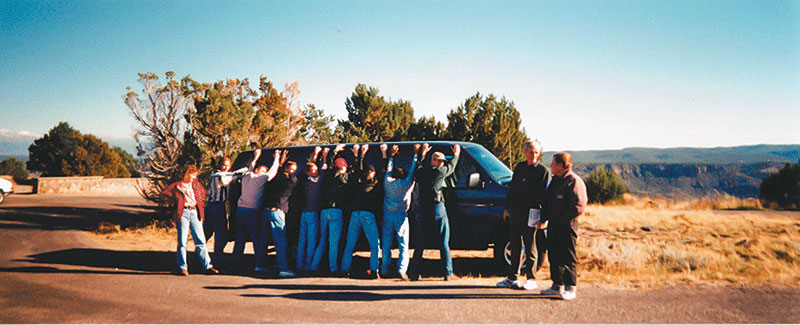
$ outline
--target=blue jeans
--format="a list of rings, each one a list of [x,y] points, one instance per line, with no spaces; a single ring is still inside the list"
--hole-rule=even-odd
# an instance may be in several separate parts
[[[260,237],[261,223],[259,218],[257,209],[250,208],[238,207],[236,216],[237,220],[237,233],[234,248],[234,253],[233,257],[237,264],[240,263],[248,236],[253,243],[254,250],[256,258],[256,267],[263,267],[263,250],[260,246]]]
[[[450,233],[449,224],[445,203],[441,202],[436,204],[433,208],[429,207],[428,208],[420,207],[420,221],[422,225],[420,228],[420,238],[427,238],[426,233],[430,231],[438,231],[440,243],[439,247],[440,251],[440,257],[444,263],[446,275],[453,275],[453,268],[449,245]],[[414,252],[413,263],[417,266],[421,265],[425,244],[423,241]]]
[[[262,227],[261,242],[260,246],[265,250],[263,252],[266,256],[266,247],[268,247],[268,241],[271,234],[276,250],[277,264],[279,271],[289,271],[287,259],[288,242],[285,230],[286,225],[285,220],[285,213],[279,209],[267,210],[264,213],[265,219]]]
[[[409,261],[408,249],[409,235],[409,222],[407,216],[407,212],[392,212],[385,209],[382,227],[381,246],[382,254],[381,273],[386,275],[389,271],[389,267],[391,263],[391,245],[395,237],[397,238],[399,251],[398,263],[397,268],[399,273],[403,274],[407,272]]]
[[[305,270],[309,271],[311,268],[312,262],[317,244],[317,239],[319,224],[319,213],[315,211],[306,211],[301,214],[300,221],[298,244],[297,248],[296,257],[297,270]]]
[[[218,264],[224,260],[224,249],[227,243],[228,237],[228,229],[226,209],[226,205],[224,201],[219,202],[209,202],[205,207],[205,215],[206,221],[211,223],[214,234],[214,251],[213,255],[214,259]]]
[[[377,272],[379,265],[378,255],[379,251],[379,241],[376,218],[373,212],[361,210],[352,211],[350,222],[348,229],[346,244],[342,259],[342,263],[341,270],[347,272],[350,270],[355,246],[361,231],[363,229],[370,247],[370,252],[369,269]]]
[[[320,232],[319,243],[315,251],[314,257],[311,265],[310,270],[317,271],[321,263],[326,246],[331,246],[328,251],[329,271],[334,272],[338,271],[338,252],[343,223],[343,219],[342,210],[338,208],[328,208],[320,211]]]
[[[188,231],[191,231],[195,245],[196,251],[205,270],[212,267],[211,261],[205,243],[205,237],[201,223],[198,217],[197,210],[184,209],[177,228],[177,260],[178,268],[182,270],[188,270],[186,254],[186,248],[188,236]]]

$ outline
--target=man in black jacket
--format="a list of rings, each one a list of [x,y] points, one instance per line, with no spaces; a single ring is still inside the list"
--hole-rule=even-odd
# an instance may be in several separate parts
[[[449,223],[442,190],[446,178],[454,173],[459,159],[461,147],[457,144],[452,147],[453,158],[448,162],[443,153],[434,151],[427,166],[422,167],[417,173],[417,180],[419,188],[419,206],[423,232],[434,231],[438,233],[440,244],[440,256],[444,263],[445,272],[444,281],[459,279],[453,272],[453,268],[449,245],[450,234]],[[412,279],[419,279],[419,273],[424,248],[424,244],[415,250],[412,262],[415,270]],[[429,146],[426,142],[423,146],[423,152],[428,151]],[[421,234],[420,238],[426,238],[425,234]]]
[[[509,227],[509,239],[512,251],[511,256],[511,271],[507,278],[497,284],[498,287],[532,290],[537,288],[537,283],[535,279],[535,272],[540,264],[535,236],[542,236],[543,230],[537,230],[541,223],[541,213],[544,206],[547,186],[550,180],[550,172],[539,160],[542,148],[541,142],[537,140],[528,140],[522,147],[527,160],[515,166],[506,201],[506,208],[504,212],[504,218],[510,218]],[[522,255],[521,247],[524,243],[525,251],[525,262],[521,265]],[[524,272],[527,280],[522,282],[519,277]]]
[[[295,175],[297,168],[296,162],[288,161],[283,164],[282,169],[275,178],[268,183],[265,193],[264,216],[266,217],[262,221],[261,247],[263,248],[267,246],[268,231],[271,231],[273,240],[276,250],[278,271],[279,277],[294,277],[295,275],[289,268],[287,256],[288,250],[288,242],[285,229],[286,225],[286,215],[289,209],[289,199],[297,183],[297,179]]]

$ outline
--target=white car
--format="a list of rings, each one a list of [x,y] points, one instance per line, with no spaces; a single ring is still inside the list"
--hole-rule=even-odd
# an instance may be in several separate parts
[[[5,179],[1,178],[0,179],[0,204],[2,204],[5,199],[5,196],[13,192],[13,184],[9,181]]]

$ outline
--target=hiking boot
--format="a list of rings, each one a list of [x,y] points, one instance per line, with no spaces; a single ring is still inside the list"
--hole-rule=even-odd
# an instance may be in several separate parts
[[[564,289],[563,286],[555,285],[553,285],[549,288],[541,291],[540,294],[545,295],[559,295],[559,297],[563,291],[564,293]]]
[[[566,286],[566,288],[558,295],[564,300],[572,300],[576,298],[576,287],[574,286]]]
[[[536,280],[527,280],[522,287],[522,289],[527,290],[533,290],[537,288],[538,286]]]
[[[205,274],[208,275],[213,275],[221,273],[216,269],[212,267],[211,267],[207,269],[206,268]]]
[[[454,274],[451,274],[444,277],[444,281],[453,281],[458,280],[461,278]]]

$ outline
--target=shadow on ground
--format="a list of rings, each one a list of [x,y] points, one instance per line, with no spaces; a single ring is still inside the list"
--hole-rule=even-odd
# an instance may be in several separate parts
[[[119,205],[119,209],[84,208],[66,207],[13,207],[0,209],[0,228],[22,228],[52,230],[96,230],[101,223],[110,223],[125,228],[149,224],[154,219],[158,211],[155,207]],[[139,211],[132,211],[131,208],[139,208]]]

